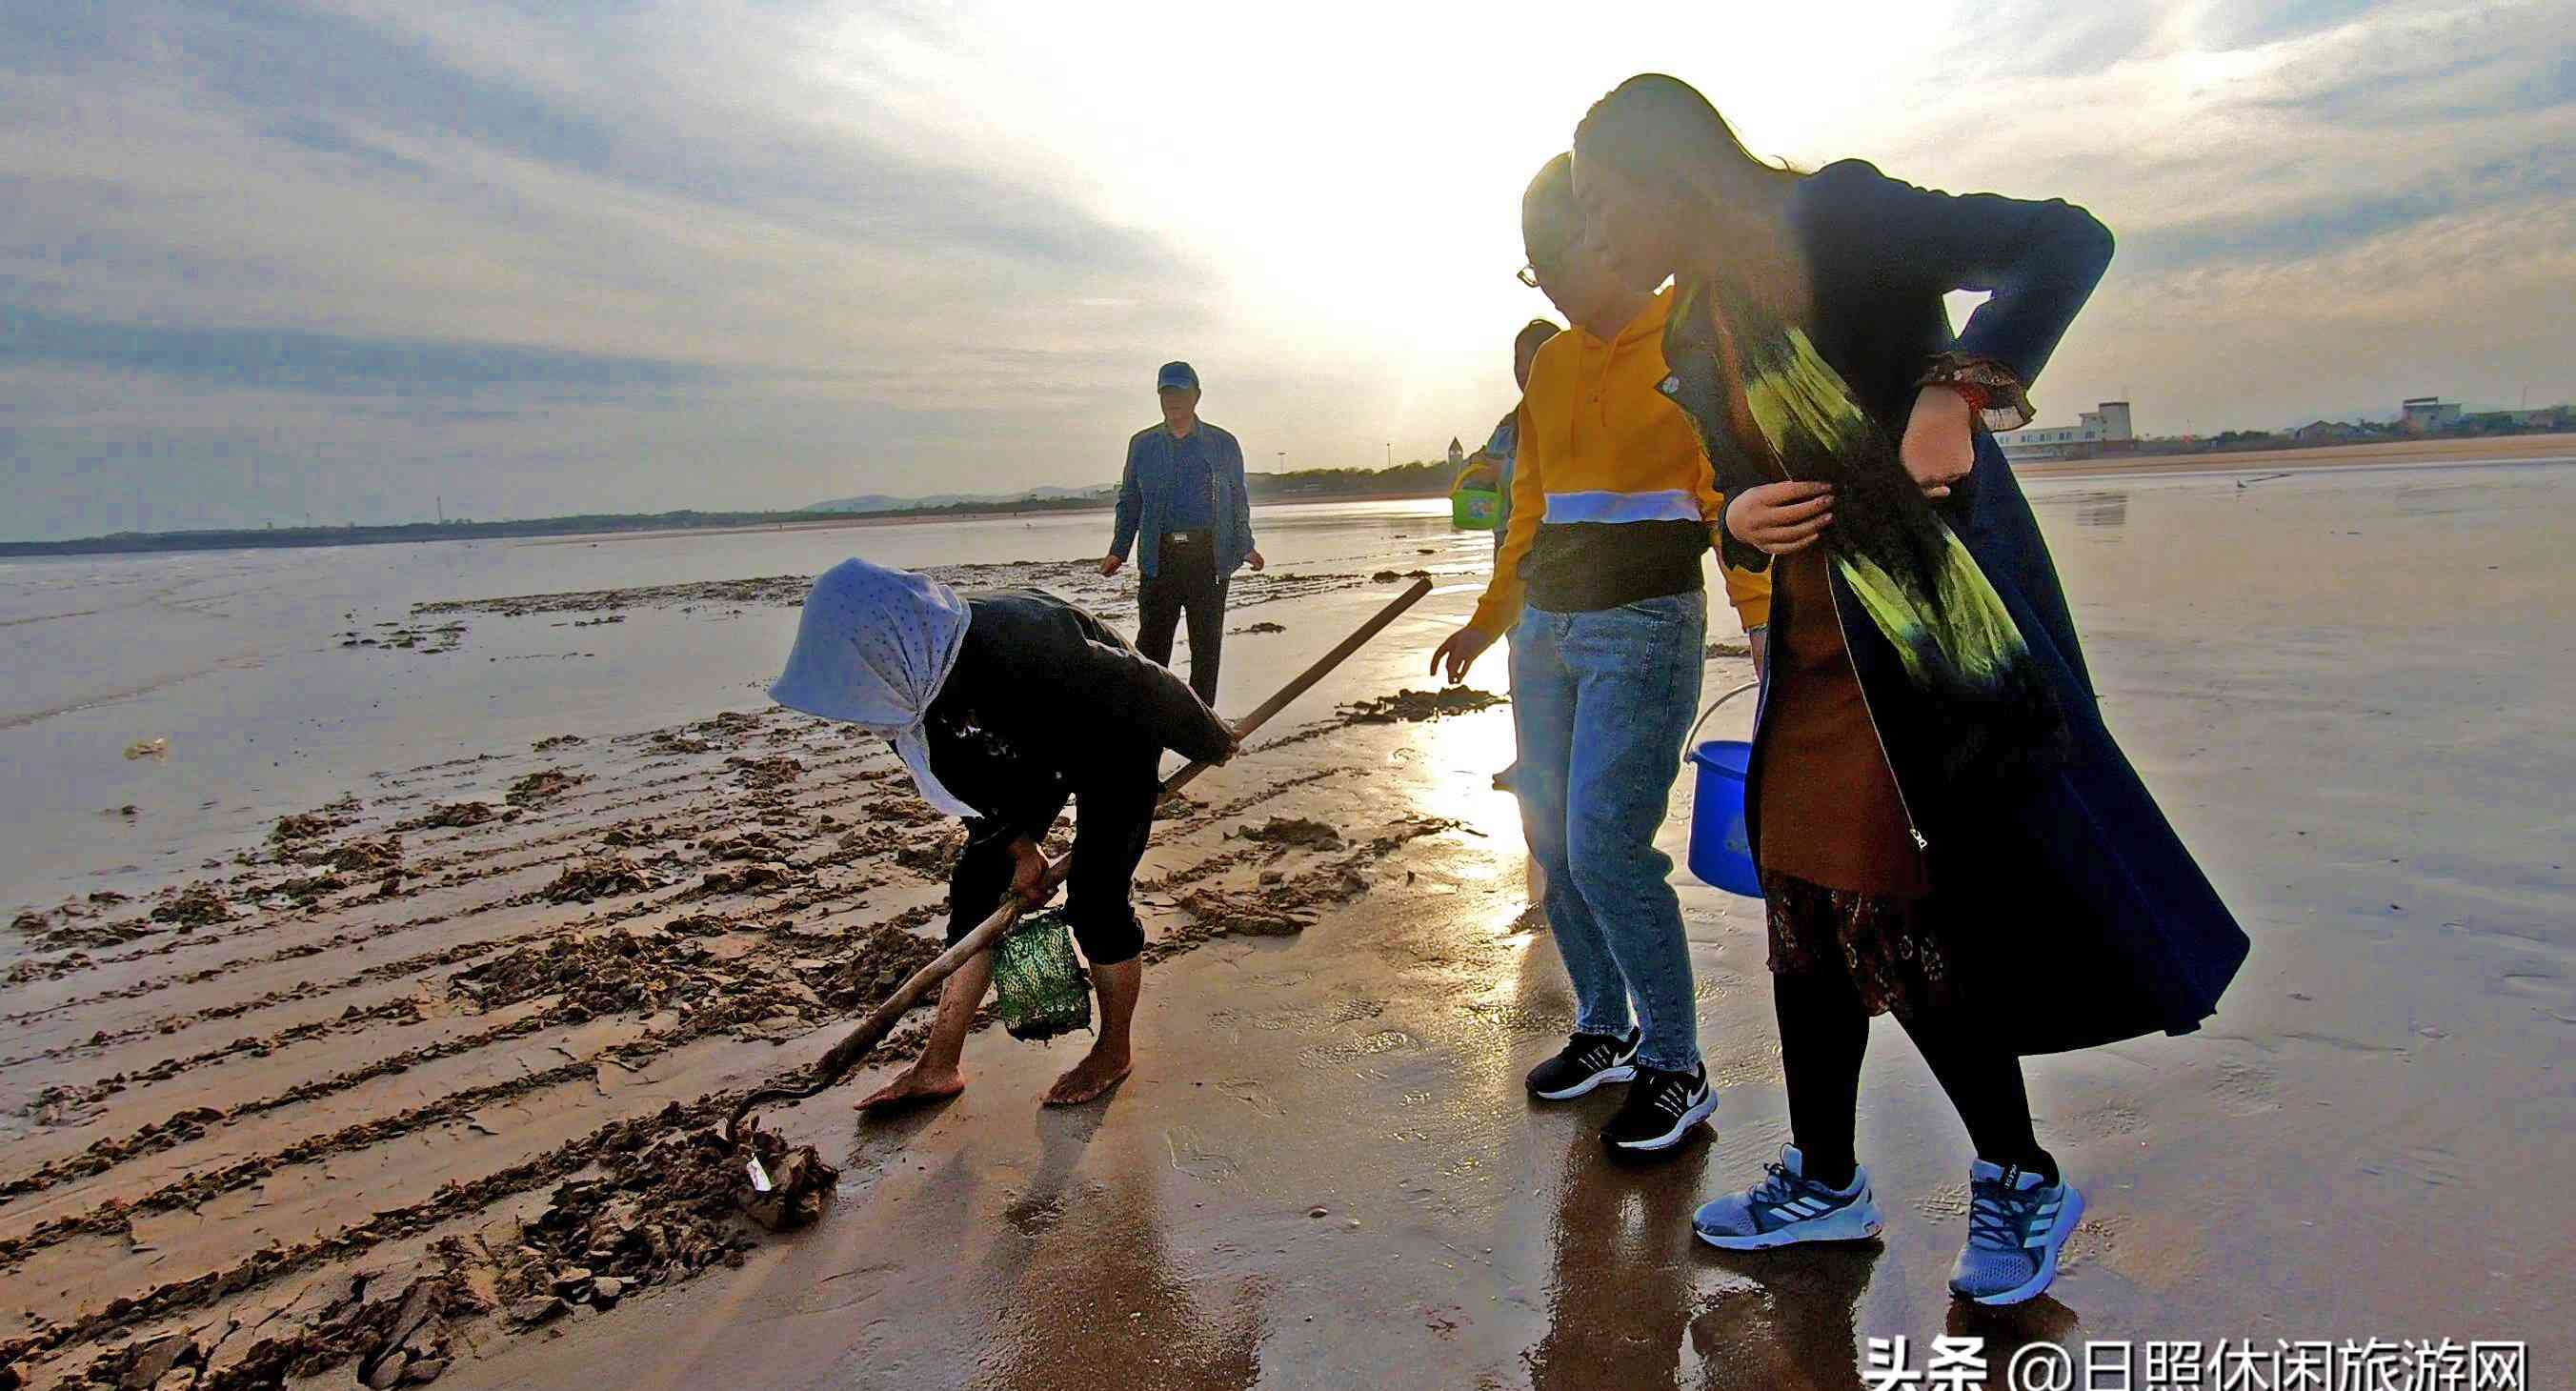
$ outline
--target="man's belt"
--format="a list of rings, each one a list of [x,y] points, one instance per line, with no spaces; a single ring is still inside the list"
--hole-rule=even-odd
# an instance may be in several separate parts
[[[1186,544],[1213,540],[1211,533],[1204,531],[1169,531],[1162,534],[1163,542]]]

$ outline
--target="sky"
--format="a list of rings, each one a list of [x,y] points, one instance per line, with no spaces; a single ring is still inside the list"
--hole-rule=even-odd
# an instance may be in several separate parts
[[[1706,91],[1755,150],[1811,166],[1855,156],[1920,185],[2081,202],[2119,237],[2112,270],[2033,392],[2044,424],[2126,397],[2143,432],[2180,433],[2392,414],[2403,395],[2546,405],[2576,390],[2576,3],[2330,0],[1515,5],[827,3],[822,0],[51,0],[0,7],[0,538],[49,539],[131,529],[796,506],[846,494],[992,492],[1114,480],[1127,435],[1154,420],[1153,369],[1185,357],[1254,469],[1376,465],[1475,444],[1512,402],[1509,339],[1547,303],[1517,282],[1519,192],[1595,98],[1634,71],[1672,71]]]

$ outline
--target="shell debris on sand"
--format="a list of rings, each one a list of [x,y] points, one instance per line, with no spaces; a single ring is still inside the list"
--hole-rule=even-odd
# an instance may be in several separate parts
[[[580,861],[566,867],[543,892],[547,900],[558,903],[587,903],[599,898],[622,896],[645,892],[659,886],[658,878],[631,860],[619,855],[603,855]]]
[[[1306,847],[1321,849],[1340,849],[1344,843],[1342,836],[1332,827],[1312,818],[1275,816],[1258,826],[1244,828],[1236,833],[1242,839],[1270,845]]]
[[[587,775],[571,774],[559,768],[550,768],[524,776],[513,783],[505,795],[505,800],[510,806],[523,807],[553,799],[588,779]]]
[[[1453,686],[1434,691],[1403,689],[1392,695],[1346,705],[1342,709],[1348,723],[1367,724],[1428,721],[1450,715],[1469,713],[1508,703],[1507,699],[1472,687]]]
[[[62,1192],[60,1214],[0,1241],[0,1264],[42,1319],[0,1332],[0,1353],[35,1385],[120,1384],[139,1367],[200,1391],[330,1376],[336,1384],[406,1385],[438,1377],[473,1344],[612,1307],[738,1260],[764,1233],[814,1220],[828,1205],[831,1154],[721,1129],[756,1047],[814,1034],[878,1003],[939,950],[943,908],[922,881],[944,878],[963,830],[919,798],[880,744],[775,712],[732,713],[529,751],[529,743],[379,774],[369,794],[247,827],[223,875],[169,873],[121,898],[54,895],[15,922],[31,946],[62,932],[98,933],[93,949],[150,937],[138,954],[47,954],[12,966],[11,983],[82,977],[150,956],[138,978],[73,987],[54,1057],[107,1060],[30,1098],[38,1128],[77,1127],[54,1160],[0,1176],[21,1197]],[[1153,962],[1219,942],[1294,933],[1388,875],[1384,858],[1431,823],[1382,825],[1272,799],[1348,770],[1331,766],[1171,801]],[[356,1208],[327,1180],[394,1164],[416,1145],[454,1158],[366,1183]],[[162,1225],[252,1202],[260,1217],[195,1223],[183,1248]],[[917,1053],[925,1020],[916,1017],[875,1051],[887,1065]],[[152,1259],[91,1268],[88,1248],[150,1244]],[[400,874],[411,908],[376,908],[371,881]],[[513,1115],[520,1107],[580,1123],[529,1135]],[[414,1267],[450,1231],[463,1244]],[[103,1179],[108,1201],[69,1191]],[[772,1192],[750,1184],[756,1154]],[[1061,853],[1070,820],[1046,837]]]

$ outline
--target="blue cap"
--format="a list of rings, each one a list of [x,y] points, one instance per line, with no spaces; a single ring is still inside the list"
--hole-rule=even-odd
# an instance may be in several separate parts
[[[1174,361],[1161,366],[1157,376],[1157,390],[1198,390],[1200,386],[1199,380],[1193,368],[1186,361]]]

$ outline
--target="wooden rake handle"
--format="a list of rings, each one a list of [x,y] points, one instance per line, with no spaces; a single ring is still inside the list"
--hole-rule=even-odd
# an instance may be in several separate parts
[[[743,1120],[753,1108],[773,1101],[808,1099],[838,1082],[872,1049],[921,998],[976,955],[990,948],[1016,925],[1026,906],[1017,895],[1006,895],[1006,901],[973,930],[916,971],[814,1064],[808,1080],[794,1084],[774,1084],[755,1089],[737,1104],[727,1123],[727,1139],[738,1142]],[[1432,580],[1421,577],[1336,646],[1233,727],[1237,740],[1245,739],[1299,698],[1432,590]],[[1213,764],[1193,761],[1162,782],[1161,795],[1166,797],[1189,784]],[[1050,897],[1069,874],[1073,857],[1068,853],[1051,862],[1043,882],[1044,894]]]

